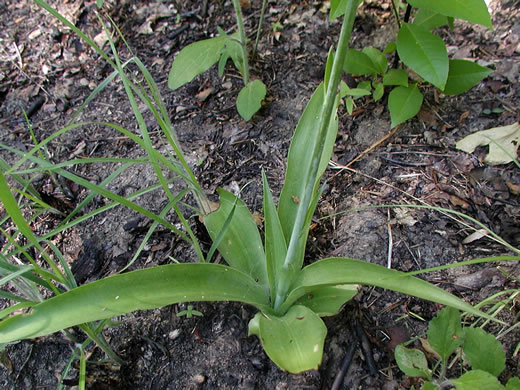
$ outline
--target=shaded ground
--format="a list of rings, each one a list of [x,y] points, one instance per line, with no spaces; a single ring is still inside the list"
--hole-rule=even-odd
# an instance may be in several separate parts
[[[502,247],[484,239],[465,244],[461,242],[472,232],[442,214],[422,210],[376,209],[336,214],[370,205],[414,202],[412,196],[431,204],[463,212],[487,225],[513,245],[520,245],[519,175],[513,166],[488,167],[481,163],[482,151],[470,156],[455,150],[455,141],[474,131],[512,123],[518,119],[519,89],[520,21],[517,1],[492,4],[495,32],[458,22],[455,31],[442,33],[454,58],[471,58],[496,69],[495,73],[468,93],[457,97],[437,97],[432,89],[425,91],[426,103],[418,118],[406,122],[399,131],[346,168],[357,156],[389,133],[390,119],[384,104],[360,100],[353,117],[340,109],[340,129],[333,159],[337,164],[325,174],[328,182],[310,239],[308,261],[327,256],[347,256],[386,265],[390,255],[393,268],[409,271],[470,259],[507,253]],[[146,2],[130,1],[106,4],[135,53],[146,63],[160,87],[174,125],[204,188],[212,194],[219,185],[234,191],[248,183],[241,197],[256,212],[261,213],[261,168],[266,169],[273,192],[278,195],[283,181],[285,156],[299,115],[322,77],[328,48],[335,42],[340,24],[329,22],[322,2],[270,2],[257,60],[252,62],[252,74],[265,82],[269,93],[263,108],[248,124],[241,120],[233,106],[242,81],[236,71],[229,67],[223,81],[218,78],[215,68],[175,92],[167,90],[167,73],[175,55],[183,46],[216,33],[217,25],[226,30],[234,27],[231,3],[210,1],[207,7],[188,1]],[[430,320],[439,308],[434,304],[367,287],[340,315],[327,320],[329,331],[321,370],[295,377],[281,372],[265,355],[256,337],[247,337],[247,324],[254,311],[238,304],[195,304],[204,316],[189,319],[175,316],[185,305],[129,314],[105,333],[115,351],[127,362],[121,367],[111,364],[89,364],[88,375],[91,388],[210,389],[307,389],[330,388],[347,347],[353,340],[353,319],[358,317],[370,339],[378,373],[372,377],[361,353],[357,352],[344,388],[410,388],[395,367],[391,349],[403,332],[412,336],[424,332],[425,326],[415,315]],[[30,2],[9,0],[0,5],[0,142],[23,149],[32,144],[19,109],[44,100],[30,120],[40,140],[65,125],[90,91],[112,72],[83,42]],[[67,255],[81,283],[97,279],[121,269],[130,259],[146,233],[147,222],[128,210],[119,209],[95,217],[56,238],[55,242]],[[0,367],[0,388],[55,388],[74,345],[59,334],[9,345]],[[143,154],[126,139],[95,124],[70,133],[48,147],[54,162],[79,156],[112,156],[134,158]],[[515,286],[492,265],[429,274],[425,277],[475,303],[501,289]],[[390,3],[370,1],[359,12],[352,41],[353,48],[371,44],[380,49],[394,36]],[[118,83],[103,92],[78,119],[85,121],[109,121],[136,130],[122,86]],[[181,240],[160,228],[133,268],[168,263],[170,256],[183,262],[196,258]],[[61,3],[59,10],[90,36],[101,38],[93,1]],[[149,167],[135,165],[111,185],[123,195],[150,184],[153,176]],[[503,342],[508,355],[508,367],[504,375],[517,375],[518,358],[511,355],[518,342],[518,333],[511,332]],[[75,172],[99,184],[111,169],[96,165],[74,167]],[[142,204],[158,213],[166,200],[156,194],[143,197]],[[256,1],[246,15],[247,31],[253,31],[260,12]],[[35,222],[39,234],[47,232],[57,222],[50,218]],[[43,177],[40,186],[49,199],[58,198],[50,181]],[[77,377],[77,366],[63,383],[75,385]],[[196,94],[211,87],[214,91],[202,102]],[[283,27],[278,38],[269,27],[278,21]],[[90,360],[103,359],[103,354],[95,348]],[[85,194],[72,186],[72,195],[80,200]],[[503,268],[517,277],[518,267],[508,265]],[[129,55],[120,41],[121,56]],[[159,139],[153,139],[159,149],[165,150]],[[516,321],[516,312],[511,312],[508,321]]]

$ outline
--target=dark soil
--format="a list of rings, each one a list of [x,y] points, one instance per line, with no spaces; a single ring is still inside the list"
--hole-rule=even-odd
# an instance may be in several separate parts
[[[426,89],[423,111],[389,137],[390,119],[385,103],[361,99],[352,117],[340,108],[340,127],[331,168],[326,173],[327,186],[309,240],[308,262],[327,256],[352,257],[384,265],[390,260],[394,269],[410,271],[481,257],[510,254],[504,247],[484,238],[463,245],[471,230],[439,212],[414,209],[380,208],[355,211],[369,205],[416,203],[414,197],[432,205],[459,211],[484,223],[514,246],[520,246],[519,174],[512,164],[492,168],[482,163],[483,149],[470,156],[455,149],[455,142],[473,131],[514,123],[519,117],[520,11],[516,0],[491,3],[495,31],[457,21],[455,31],[441,30],[453,58],[469,58],[497,70],[471,91],[456,97],[439,96],[431,89]],[[212,195],[219,186],[234,191],[248,183],[241,196],[254,212],[261,213],[262,197],[261,169],[265,169],[274,194],[279,194],[284,178],[285,160],[293,130],[306,103],[322,78],[328,49],[337,39],[339,22],[329,22],[324,2],[269,1],[258,57],[251,62],[253,77],[261,78],[269,90],[264,106],[250,122],[243,122],[235,110],[235,100],[241,85],[240,75],[230,65],[222,81],[214,68],[175,92],[167,88],[168,71],[176,54],[189,43],[217,34],[217,26],[230,31],[235,24],[231,2],[177,0],[172,2],[127,0],[106,2],[105,6],[134,51],[146,65],[159,85],[180,140],[204,188]],[[410,388],[413,383],[398,372],[391,348],[410,337],[424,334],[426,324],[439,310],[438,305],[367,286],[338,316],[326,319],[329,331],[321,370],[293,376],[283,372],[266,357],[257,338],[247,336],[247,324],[255,313],[251,307],[228,303],[195,303],[203,317],[177,317],[185,304],[129,314],[103,333],[125,364],[112,364],[98,347],[90,350],[87,378],[89,389],[330,389],[349,345],[355,341],[355,324],[360,323],[368,339],[376,370],[373,374],[361,347],[357,349],[343,388],[376,389]],[[0,7],[0,142],[26,151],[33,144],[20,110],[33,107],[30,122],[40,140],[64,126],[88,95],[112,70],[82,40],[28,0],[4,0]],[[80,284],[108,276],[128,264],[150,224],[133,212],[118,207],[57,236],[53,242],[65,253]],[[0,388],[55,388],[61,379],[66,388],[78,384],[77,360],[65,379],[60,377],[75,346],[62,333],[11,344],[0,358]],[[127,139],[93,123],[68,133],[48,146],[52,162],[87,156],[136,158],[144,154]],[[516,287],[515,281],[503,276],[494,263],[428,274],[423,277],[475,303],[498,291]],[[395,35],[390,1],[365,1],[356,20],[351,46],[359,48],[369,45],[382,49]],[[110,121],[134,131],[137,127],[121,83],[113,83],[79,116],[79,121]],[[158,229],[132,269],[178,261],[193,261],[197,256],[184,242],[164,229]],[[101,29],[95,15],[96,1],[55,2],[60,12],[90,36],[100,38]],[[152,167],[134,165],[110,185],[122,195],[153,184]],[[71,186],[72,199],[58,194],[49,178],[42,177],[39,184],[43,196],[64,212],[85,195],[82,189]],[[502,341],[509,360],[502,379],[518,375],[518,356],[512,356],[520,335],[513,330]],[[74,172],[98,184],[117,166],[75,165]],[[158,214],[167,199],[153,193],[140,199],[141,204]],[[254,2],[244,16],[253,40],[261,2]],[[43,235],[60,221],[52,215],[35,220],[34,229]],[[519,266],[507,264],[501,268],[518,278]],[[511,324],[517,320],[515,308],[503,318]],[[212,87],[209,97],[201,102],[196,94]],[[276,21],[284,25],[278,36],[271,29]],[[119,40],[120,56],[128,58],[129,52]],[[204,241],[204,231],[193,217],[193,225]],[[153,140],[160,151],[166,151],[158,137]],[[2,158],[11,163],[14,157],[3,152]],[[491,326],[485,329],[495,333],[501,329]],[[101,198],[90,209],[104,204]]]

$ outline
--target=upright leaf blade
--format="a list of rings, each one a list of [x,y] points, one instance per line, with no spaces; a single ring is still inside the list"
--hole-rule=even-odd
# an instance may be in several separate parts
[[[287,252],[287,245],[278,215],[267,180],[266,174],[262,170],[263,190],[264,195],[263,202],[264,222],[265,236],[265,244],[267,271],[272,299],[274,298],[275,288],[277,284],[277,278],[280,274],[280,270],[283,265]]]
[[[284,234],[286,238],[291,237],[295,219],[308,179],[311,163],[309,152],[313,150],[317,142],[317,129],[319,128],[321,107],[323,105],[325,93],[323,84],[321,84],[314,93],[306,107],[299,121],[294,134],[289,151],[286,175],[284,185],[280,197],[278,208],[278,213]],[[336,115],[331,121],[328,130],[324,150],[320,164],[318,175],[315,185],[319,182],[321,176],[325,170],[331,155],[334,143],[337,135],[338,123]]]
[[[430,31],[438,27],[443,26],[448,24],[448,18],[444,15],[438,13],[429,9],[421,8],[415,16],[413,23],[414,24],[422,27],[429,31]]]
[[[448,75],[449,66],[447,53],[445,45],[441,38],[431,33],[427,30],[419,26],[411,24],[404,23],[398,32],[397,49],[399,56],[403,62],[423,78],[441,90],[444,89]]]
[[[195,42],[182,49],[175,59],[169,72],[168,85],[170,89],[176,89],[191,81],[198,75],[206,71],[218,61],[221,55],[221,51],[229,38],[224,36],[217,37]]]
[[[437,0],[433,1],[429,0],[410,0],[409,3],[414,7],[427,9],[444,15],[461,19],[474,23],[483,25],[489,28],[492,28],[492,24],[486,2],[483,0]]]
[[[362,51],[351,49],[346,54],[345,62],[343,67],[344,71],[352,74],[365,75],[375,75],[381,73],[380,70],[381,65],[376,65],[374,63],[369,55]]]
[[[268,291],[269,287],[264,251],[260,235],[254,219],[244,202],[231,193],[220,188],[218,192],[220,196],[220,208],[204,217],[204,223],[212,239],[215,240],[219,237],[231,212],[234,212],[231,221],[227,227],[218,246],[218,250],[230,266],[248,274]]]
[[[465,92],[470,89],[494,71],[471,61],[460,59],[455,59],[453,60],[449,60],[449,71],[447,81],[443,93],[449,95],[456,95]]]
[[[0,322],[0,343],[5,343],[25,338],[42,336],[63,329],[84,323],[113,317],[137,310],[152,309],[180,302],[193,301],[238,301],[254,305],[261,310],[268,310],[269,299],[262,287],[244,273],[224,265],[192,263],[160,266],[116,275],[84,285],[45,301],[31,308],[29,313],[16,315]]]
[[[328,330],[320,317],[307,307],[295,305],[282,317],[278,317],[259,313],[249,322],[249,334],[258,335],[267,354],[279,367],[291,373],[298,373],[309,370],[318,369],[322,359],[324,341]]]

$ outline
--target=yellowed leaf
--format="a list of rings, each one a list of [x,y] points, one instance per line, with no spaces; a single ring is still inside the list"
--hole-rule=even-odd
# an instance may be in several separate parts
[[[489,145],[489,152],[483,161],[490,165],[496,165],[505,164],[514,161],[517,156],[517,152],[520,142],[520,123],[517,122],[510,125],[479,131],[468,136],[457,142],[456,148],[468,153],[472,153],[477,147]]]

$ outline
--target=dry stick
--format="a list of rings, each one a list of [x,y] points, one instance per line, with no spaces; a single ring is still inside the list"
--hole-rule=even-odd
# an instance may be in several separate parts
[[[340,369],[334,380],[331,390],[339,390],[344,380],[344,378],[352,361],[353,356],[356,349],[359,341],[357,339],[349,345]]]
[[[369,147],[356,156],[356,157],[343,167],[348,168],[352,165],[352,164],[362,158],[362,157],[370,152],[384,142],[393,136],[397,133],[401,126],[402,125],[398,125],[389,133],[377,141]]]
[[[366,363],[367,363],[369,370],[371,376],[375,376],[378,370],[377,370],[369,341],[364,331],[357,318],[355,320],[354,326],[356,334],[361,344]]]

